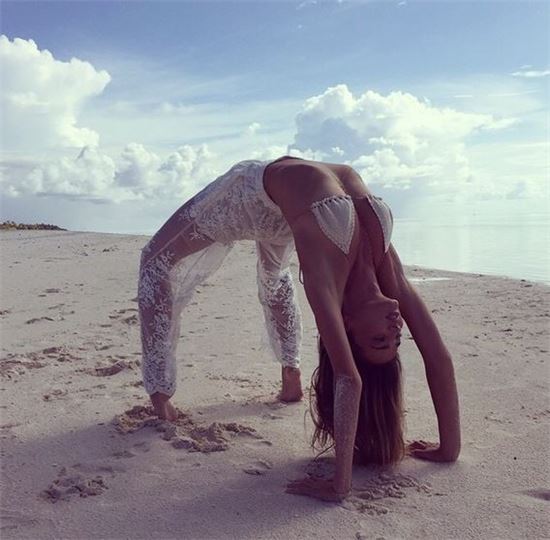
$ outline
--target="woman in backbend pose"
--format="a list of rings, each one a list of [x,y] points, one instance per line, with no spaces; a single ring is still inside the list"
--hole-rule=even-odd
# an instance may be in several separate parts
[[[142,250],[138,290],[143,355],[142,366],[144,384],[158,416],[173,421],[177,413],[169,400],[175,392],[176,369],[175,352],[180,330],[180,315],[196,287],[218,268],[236,240],[256,240],[258,290],[272,350],[282,365],[282,387],[279,400],[298,401],[302,396],[299,366],[302,326],[288,259],[297,250],[305,291],[319,330],[319,365],[313,376],[312,412],[315,425],[314,441],[324,445],[334,441],[336,461],[334,480],[305,479],[290,483],[286,491],[331,500],[343,499],[351,488],[352,464],[364,462],[387,464],[399,461],[405,454],[402,426],[401,371],[398,349],[404,318],[424,360],[427,379],[438,420],[440,444],[417,441],[408,445],[412,456],[435,461],[456,461],[460,447],[458,399],[451,357],[426,306],[405,276],[397,254],[390,242],[393,220],[388,205],[372,194],[352,167],[285,156],[273,161],[246,160],[238,163],[177,210]]]

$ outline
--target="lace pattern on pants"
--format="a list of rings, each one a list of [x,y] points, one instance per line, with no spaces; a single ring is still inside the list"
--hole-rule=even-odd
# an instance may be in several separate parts
[[[300,359],[300,350],[303,330],[301,312],[296,297],[295,287],[289,265],[289,258],[293,250],[293,244],[282,245],[275,245],[264,242],[256,242],[258,256],[257,269],[258,296],[263,309],[268,341],[275,360],[280,362],[284,366],[299,367]]]
[[[176,349],[180,334],[180,322],[182,311],[189,303],[197,286],[203,282],[219,268],[232,246],[213,242],[209,247],[186,257],[174,264],[175,256],[173,252],[162,253],[144,263],[143,254],[138,287],[138,297],[141,327],[142,351],[142,373],[145,390],[150,394],[161,392],[170,396],[175,393],[177,371],[175,357]]]
[[[297,366],[302,332],[300,311],[296,302],[294,286],[288,265],[288,259],[293,250],[292,234],[284,218],[274,203],[268,201],[262,183],[262,175],[265,163],[252,160],[237,164],[177,210],[143,249],[139,274],[138,293],[143,357],[142,371],[145,390],[150,394],[161,392],[172,397],[176,388],[176,349],[180,333],[180,320],[182,311],[192,298],[195,288],[213,274],[219,267],[231,249],[235,240],[256,239],[258,259],[258,296],[263,308],[268,339],[275,358],[284,365]]]

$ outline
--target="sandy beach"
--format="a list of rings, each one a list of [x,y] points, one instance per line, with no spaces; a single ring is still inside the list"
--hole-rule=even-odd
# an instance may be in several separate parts
[[[139,332],[136,297],[139,254],[148,237],[59,231],[5,231],[0,233],[1,273],[0,434],[2,438],[1,536],[5,539],[285,539],[534,539],[550,537],[550,438],[549,367],[550,286],[504,278],[412,268],[406,270],[426,300],[453,355],[461,403],[463,449],[457,464],[436,464],[406,458],[396,469],[355,468],[353,494],[340,505],[284,493],[287,481],[306,475],[330,475],[332,455],[316,460],[309,444],[312,426],[306,402],[284,405],[276,401],[281,369],[261,346],[263,316],[257,297],[254,243],[238,243],[218,272],[200,287],[183,316],[178,356],[178,389],[173,401],[181,413],[175,426],[156,421],[150,414],[148,398],[141,384]],[[425,379],[421,357],[405,331],[401,354],[405,375],[407,438],[437,439],[436,420]],[[306,386],[316,363],[316,327],[302,288],[298,285],[305,329],[302,362],[303,381]],[[292,268],[297,279],[296,256]]]

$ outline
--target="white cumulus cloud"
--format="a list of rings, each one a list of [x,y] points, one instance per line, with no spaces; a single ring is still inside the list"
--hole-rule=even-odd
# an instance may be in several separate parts
[[[4,182],[4,192],[10,196],[29,195],[45,195],[102,202],[120,202],[126,200],[186,200],[220,173],[214,165],[215,155],[204,145],[197,148],[187,145],[181,147],[163,159],[140,144],[130,142],[117,157],[113,158],[105,153],[98,147],[84,147],[76,158],[65,157],[37,166],[22,180],[15,182]]]
[[[539,181],[536,170],[531,170],[531,180],[509,163],[507,177],[501,173],[488,174],[503,160],[497,157],[482,169],[484,153],[472,154],[471,137],[485,132],[486,138],[515,124],[517,120],[508,116],[485,113],[487,108],[466,112],[434,105],[429,99],[398,91],[383,95],[371,90],[355,96],[344,83],[304,100],[295,117],[296,127],[293,144],[286,144],[293,136],[286,131],[277,138],[271,133],[267,107],[248,115],[246,123],[227,121],[226,130],[239,134],[225,141],[220,132],[223,110],[219,107],[207,113],[178,99],[171,101],[162,95],[155,111],[158,132],[164,135],[167,122],[181,124],[181,115],[195,114],[188,122],[192,133],[196,125],[204,124],[204,114],[209,114],[220,140],[213,143],[215,153],[205,144],[185,144],[161,155],[154,136],[144,145],[138,142],[150,125],[120,132],[111,142],[110,153],[98,145],[99,134],[83,125],[81,112],[88,102],[104,90],[110,79],[108,74],[81,60],[60,61],[31,41],[0,36],[0,65],[4,77],[3,108],[4,154],[0,167],[0,180],[5,196],[46,195],[77,200],[109,201],[142,200],[151,203],[186,200],[228,168],[230,159],[272,159],[288,153],[308,159],[348,163],[356,169],[367,183],[375,183],[387,189],[441,194],[494,192],[502,195],[518,193],[517,185],[526,186],[522,193]],[[110,110],[117,123],[132,125],[133,109],[122,98]],[[50,148],[66,149],[61,158],[42,162],[36,159]],[[504,93],[492,92],[492,102]]]
[[[86,100],[101,93],[110,81],[110,75],[105,71],[98,71],[90,63],[74,58],[67,62],[56,60],[48,50],[39,50],[34,41],[15,38],[12,42],[4,34],[0,38],[0,69],[2,73],[2,126],[5,150],[35,150],[56,147],[79,147],[98,144],[99,135],[90,129],[76,125],[79,111]]]
[[[320,156],[326,160],[337,160],[349,163],[360,173],[366,182],[377,183],[389,188],[404,189],[414,187],[421,191],[427,188],[438,191],[453,191],[473,182],[473,174],[468,163],[465,142],[469,136],[482,131],[505,129],[516,122],[510,118],[496,118],[492,115],[461,112],[447,107],[437,107],[408,93],[392,92],[385,96],[369,90],[356,98],[344,84],[340,84],[306,100],[302,110],[296,117],[297,132],[291,149]]]

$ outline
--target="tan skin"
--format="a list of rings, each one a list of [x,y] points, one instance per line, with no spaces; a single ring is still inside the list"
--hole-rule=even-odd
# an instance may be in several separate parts
[[[406,278],[394,247],[385,254],[381,229],[377,218],[365,197],[371,195],[361,178],[351,167],[345,165],[295,159],[287,156],[267,166],[264,175],[264,185],[267,193],[280,208],[292,230],[304,278],[304,287],[321,335],[329,353],[335,376],[348,377],[354,389],[360,392],[361,381],[354,363],[345,330],[351,331],[371,363],[384,363],[394,358],[398,348],[404,318],[422,355],[438,421],[440,444],[414,440],[409,446],[409,452],[413,457],[439,462],[456,460],[460,449],[460,431],[457,393],[452,361],[428,309]],[[320,230],[309,208],[312,203],[326,197],[345,194],[353,197],[358,221],[355,228],[348,256],[339,250]],[[305,495],[329,501],[343,500],[351,488],[351,460],[336,450],[336,474],[332,480],[308,479],[293,481],[286,487],[289,493]],[[283,367],[281,399],[291,402],[302,398],[299,369]],[[157,393],[150,397],[158,415],[169,420],[176,419],[176,412],[166,395]]]

